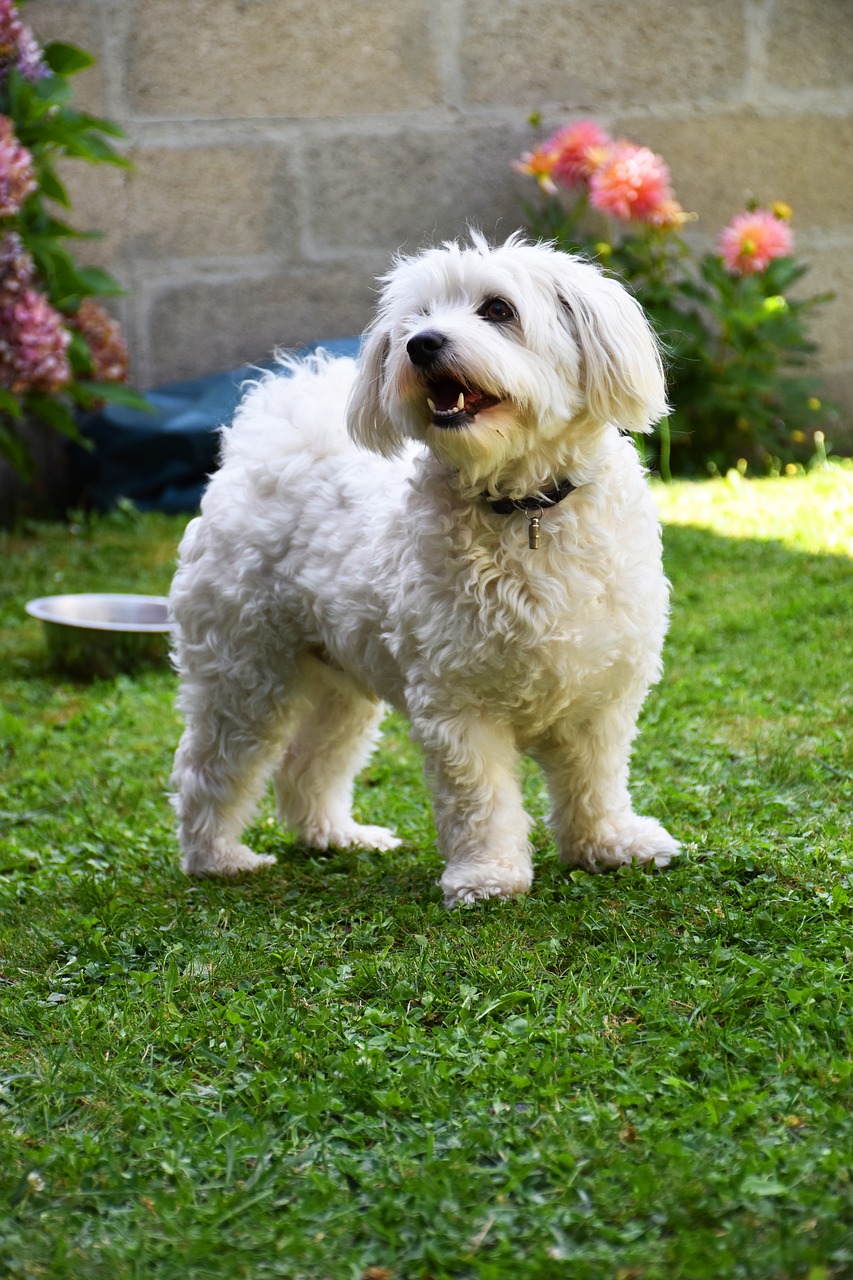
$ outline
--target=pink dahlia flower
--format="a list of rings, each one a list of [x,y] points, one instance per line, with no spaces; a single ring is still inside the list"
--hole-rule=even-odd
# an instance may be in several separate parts
[[[62,318],[43,295],[28,285],[16,295],[4,294],[0,299],[0,385],[16,394],[37,391],[53,394],[67,385],[71,378],[71,369],[66,355],[71,336],[62,325]]]
[[[0,78],[13,66],[27,79],[34,81],[50,74],[42,56],[42,52],[30,28],[22,23],[12,0],[0,0]]]
[[[552,178],[556,157],[554,153],[548,149],[547,144],[543,144],[531,151],[524,152],[519,160],[513,162],[512,167],[518,172],[534,178],[542,189],[551,195],[556,194],[558,189]]]
[[[0,217],[10,217],[18,213],[24,201],[36,188],[37,184],[29,151],[20,144],[15,136],[13,122],[8,117],[0,116]]]
[[[589,184],[591,204],[601,212],[626,220],[636,220],[670,226],[676,205],[671,188],[669,170],[664,160],[647,148],[623,141],[616,143],[591,175]]]
[[[608,135],[594,120],[582,120],[558,130],[545,144],[556,156],[552,177],[559,185],[570,187],[583,183],[604,159],[612,142]]]
[[[719,240],[720,252],[730,271],[740,274],[752,274],[764,271],[773,259],[790,255],[793,250],[793,234],[786,222],[769,210],[758,209],[737,214],[721,233]]]
[[[584,182],[604,157],[611,141],[608,135],[594,120],[583,120],[559,129],[537,148],[524,154],[513,166],[519,171],[535,177],[544,189],[553,195],[559,187],[574,187]]]
[[[646,215],[644,221],[651,225],[663,228],[678,229],[686,223],[695,219],[697,215],[685,212],[680,204],[674,197],[662,199],[659,205]]]

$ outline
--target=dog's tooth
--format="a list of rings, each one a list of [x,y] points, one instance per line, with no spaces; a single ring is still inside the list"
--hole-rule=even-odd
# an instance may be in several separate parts
[[[432,413],[436,413],[436,406],[434,402],[433,402],[431,398],[427,397],[427,403],[429,408]]]
[[[457,407],[459,411],[464,411],[465,407],[465,399],[464,392],[460,392],[457,401]]]

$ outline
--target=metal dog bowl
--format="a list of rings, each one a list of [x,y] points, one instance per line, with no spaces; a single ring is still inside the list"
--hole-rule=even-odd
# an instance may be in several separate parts
[[[162,661],[168,652],[168,634],[171,629],[167,599],[163,597],[121,594],[74,594],[40,598],[28,602],[25,607],[28,614],[42,620],[50,661],[53,666],[79,677],[109,676],[131,670],[145,663]]]

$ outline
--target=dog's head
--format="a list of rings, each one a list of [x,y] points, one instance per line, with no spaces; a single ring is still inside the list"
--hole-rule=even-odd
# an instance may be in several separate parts
[[[627,431],[647,431],[666,411],[664,379],[657,345],[640,305],[623,287],[590,264],[541,244],[528,244],[516,235],[495,249],[474,232],[470,246],[451,243],[399,261],[385,279],[377,317],[365,335],[360,370],[349,405],[349,429],[355,441],[386,456],[397,455],[408,438],[420,441],[474,486],[511,479],[517,463],[528,459],[530,474],[547,476],[577,453],[582,456],[597,434],[610,424]]]

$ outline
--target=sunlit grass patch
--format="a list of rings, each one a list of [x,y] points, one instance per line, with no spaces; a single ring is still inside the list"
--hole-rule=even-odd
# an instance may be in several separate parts
[[[704,528],[726,536],[778,541],[785,546],[806,552],[853,555],[853,463],[845,461],[819,468],[807,475],[745,479],[735,469],[726,476],[703,483],[677,482],[667,485],[657,482],[654,489],[661,514],[666,523]]]

